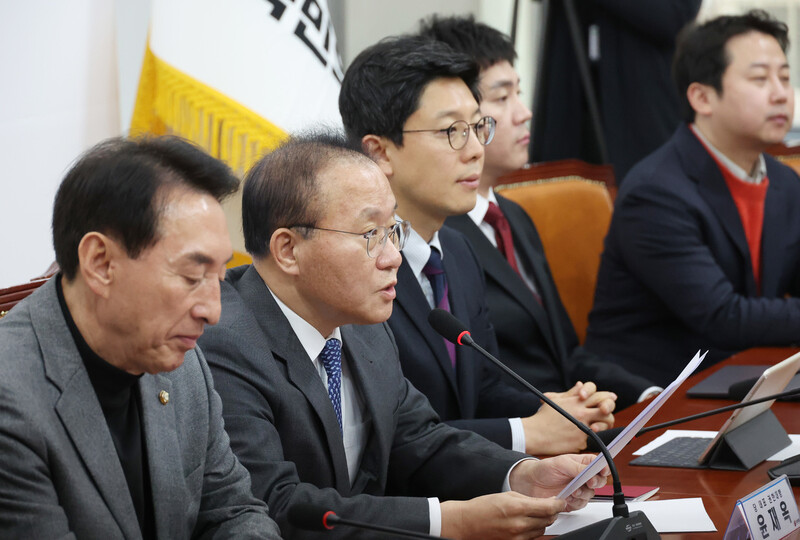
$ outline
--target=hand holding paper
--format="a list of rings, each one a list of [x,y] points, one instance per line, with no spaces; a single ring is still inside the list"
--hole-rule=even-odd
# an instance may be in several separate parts
[[[509,479],[511,488],[515,491],[534,497],[541,498],[553,497],[560,491],[593,460],[594,456],[590,454],[576,455],[563,455],[541,460],[528,460],[518,463],[512,471]],[[580,487],[566,498],[567,506],[566,511],[571,511],[584,507],[594,494],[594,489],[605,485],[610,472],[606,466],[597,474],[587,479],[584,486]]]

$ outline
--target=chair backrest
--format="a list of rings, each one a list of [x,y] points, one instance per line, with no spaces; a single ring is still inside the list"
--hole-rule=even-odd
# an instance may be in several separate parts
[[[792,146],[787,146],[784,144],[780,144],[772,146],[772,147],[766,151],[786,165],[794,169],[800,175],[800,145]]]
[[[32,279],[26,283],[5,288],[0,290],[0,318],[4,317],[12,307],[31,294],[51,277],[59,271],[59,267],[57,263],[53,262],[45,273]]]
[[[615,198],[617,191],[613,166],[608,164],[591,164],[578,159],[566,159],[562,160],[534,163],[530,164],[526,167],[505,175],[499,179],[498,184],[502,185],[544,180],[555,180],[576,179],[591,180],[605,184],[613,202]]]
[[[0,318],[4,317],[10,310],[13,307],[47,281],[47,279],[35,279],[27,283],[10,287],[4,289],[0,289]]]
[[[534,221],[542,241],[547,259],[560,295],[581,343],[584,341],[588,324],[588,315],[593,303],[597,276],[604,239],[610,223],[613,206],[607,183],[587,179],[575,176],[520,182],[500,185],[496,188],[506,197],[520,204]]]

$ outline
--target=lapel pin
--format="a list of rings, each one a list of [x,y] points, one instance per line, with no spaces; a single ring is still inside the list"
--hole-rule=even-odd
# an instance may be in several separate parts
[[[170,397],[168,392],[164,390],[160,391],[158,396],[160,401],[162,405],[167,405],[169,402]]]

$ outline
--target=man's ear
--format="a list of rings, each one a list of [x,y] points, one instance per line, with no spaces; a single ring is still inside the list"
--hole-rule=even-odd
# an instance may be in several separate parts
[[[711,115],[713,102],[719,99],[716,90],[711,86],[697,82],[692,82],[687,89],[687,98],[696,115],[706,117]]]
[[[78,247],[79,271],[87,286],[97,295],[107,299],[110,287],[115,277],[117,259],[121,256],[127,256],[124,249],[119,244],[109,237],[95,230],[86,234],[81,240]]]
[[[296,251],[299,245],[300,236],[297,231],[287,228],[279,228],[271,235],[269,246],[269,253],[275,264],[282,272],[291,275],[299,275],[299,268]]]
[[[391,159],[391,151],[396,147],[391,141],[384,137],[380,137],[373,134],[367,134],[362,139],[362,148],[379,167],[386,177],[390,179],[393,173]]]

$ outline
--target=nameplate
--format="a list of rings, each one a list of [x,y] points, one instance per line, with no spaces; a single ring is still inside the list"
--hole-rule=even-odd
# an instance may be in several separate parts
[[[723,540],[733,540],[750,538],[754,540],[780,539],[800,528],[800,514],[787,476],[783,475],[743,498],[738,500],[734,509]]]

